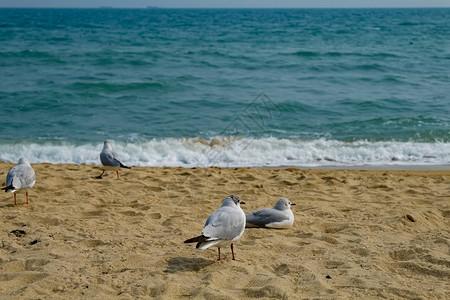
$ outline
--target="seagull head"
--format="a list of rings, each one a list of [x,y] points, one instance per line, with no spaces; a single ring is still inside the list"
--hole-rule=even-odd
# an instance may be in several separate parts
[[[245,202],[241,201],[237,195],[229,195],[224,201],[223,205],[225,206],[229,206],[234,205],[240,207],[240,204],[245,204]]]
[[[112,149],[111,145],[109,141],[104,141],[104,145],[103,149]]]
[[[27,159],[22,157],[22,158],[19,159],[18,164],[24,164],[29,165],[29,163]]]
[[[295,204],[290,202],[289,199],[285,198],[280,198],[276,204],[274,208],[278,210],[286,210],[290,209],[292,205],[296,205]]]

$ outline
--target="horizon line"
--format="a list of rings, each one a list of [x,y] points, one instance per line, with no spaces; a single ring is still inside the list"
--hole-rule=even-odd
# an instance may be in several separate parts
[[[449,6],[344,6],[322,7],[167,7],[157,6],[135,7],[122,7],[106,6],[84,7],[73,7],[51,6],[47,6],[43,7],[35,6],[20,7],[14,6],[0,6],[0,9],[6,8],[15,9],[146,9],[150,10],[155,9],[155,10],[162,9],[401,9],[418,8],[433,9],[446,8],[450,8],[450,4]]]

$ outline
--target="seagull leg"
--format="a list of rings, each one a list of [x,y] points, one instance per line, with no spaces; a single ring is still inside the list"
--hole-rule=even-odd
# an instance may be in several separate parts
[[[17,205],[16,200],[16,193],[14,193],[14,205],[16,206]]]
[[[28,201],[28,192],[26,192],[26,204],[30,203]]]
[[[220,249],[220,247],[218,247],[218,260],[221,260]]]
[[[116,170],[117,178],[118,180],[119,178],[119,174],[118,170]]]
[[[233,243],[231,243],[232,258],[232,260],[235,260],[234,250]]]
[[[104,168],[102,174],[96,177],[98,179],[102,179],[102,175],[103,176],[105,172]]]

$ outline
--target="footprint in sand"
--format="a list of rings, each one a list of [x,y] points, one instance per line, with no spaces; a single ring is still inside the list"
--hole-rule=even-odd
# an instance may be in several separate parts
[[[287,294],[280,288],[272,285],[268,285],[261,288],[246,288],[245,291],[247,297],[256,298],[264,298],[283,299],[287,299]]]
[[[162,217],[163,216],[159,213],[152,213],[148,215],[151,219],[161,219]]]
[[[197,272],[206,267],[212,264],[214,264],[215,261],[202,258],[192,258],[180,257],[176,257],[168,260],[167,264],[167,268],[165,271],[166,273],[189,272]]]
[[[1,267],[2,273],[0,277],[0,282],[7,282],[12,285],[17,286],[23,285],[24,283],[29,284],[39,281],[49,276],[49,274],[45,272],[43,267],[48,264],[51,260],[41,259],[28,259],[26,260],[17,260],[4,263]]]
[[[124,211],[119,213],[126,216],[135,217],[140,216],[144,216],[144,213],[140,212],[128,211]]]

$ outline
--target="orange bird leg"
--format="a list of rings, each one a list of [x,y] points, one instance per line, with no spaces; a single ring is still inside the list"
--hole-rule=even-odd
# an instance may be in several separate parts
[[[232,260],[235,260],[234,250],[233,243],[231,243],[232,258]]]
[[[218,260],[221,260],[220,249],[220,247],[218,247]]]
[[[116,170],[117,178],[118,180],[119,178],[119,174],[118,170]]]
[[[28,192],[26,192],[26,204],[30,203],[28,201]]]
[[[16,200],[16,194],[14,191],[14,205],[16,206],[17,205]]]

